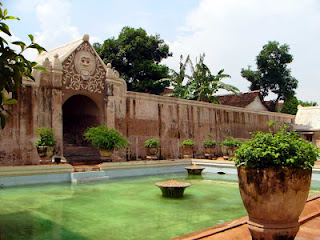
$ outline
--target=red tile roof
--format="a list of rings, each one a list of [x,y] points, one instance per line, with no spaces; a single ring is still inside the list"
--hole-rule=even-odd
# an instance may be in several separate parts
[[[259,97],[259,90],[255,91],[253,91],[246,93],[240,93],[240,95],[238,96],[234,94],[225,95],[219,96],[217,96],[219,101],[222,105],[228,105],[237,107],[241,107],[245,108],[248,105],[253,102],[256,97]]]

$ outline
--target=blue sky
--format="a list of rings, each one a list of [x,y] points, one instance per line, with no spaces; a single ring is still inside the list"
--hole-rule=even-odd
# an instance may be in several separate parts
[[[302,100],[315,101],[320,102],[319,60],[320,50],[319,44],[320,36],[320,1],[316,0],[176,0],[155,1],[151,0],[85,1],[80,0],[4,0],[2,8],[7,8],[10,15],[21,17],[21,21],[11,21],[9,25],[14,35],[13,40],[20,39],[26,41],[29,33],[33,34],[36,40],[48,50],[78,39],[82,37],[84,33],[89,33],[91,42],[101,42],[106,39],[118,35],[123,26],[140,27],[144,28],[148,34],[159,34],[169,44],[173,57],[162,62],[177,71],[180,53],[184,55],[190,54],[193,60],[201,53],[206,52],[205,62],[214,73],[222,69],[233,77],[225,82],[236,86],[243,92],[248,91],[249,82],[242,78],[240,74],[241,68],[245,68],[249,65],[255,66],[255,58],[268,41],[276,41],[289,44],[295,61],[290,65],[292,74],[299,82],[297,97]],[[35,53],[28,53],[26,57],[35,58]]]

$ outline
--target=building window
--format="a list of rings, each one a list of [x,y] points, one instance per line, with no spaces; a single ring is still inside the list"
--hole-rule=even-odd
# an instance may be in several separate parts
[[[312,142],[312,135],[306,135],[306,140]]]

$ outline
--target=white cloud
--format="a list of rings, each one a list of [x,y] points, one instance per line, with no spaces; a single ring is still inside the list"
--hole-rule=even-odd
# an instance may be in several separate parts
[[[248,82],[240,76],[241,68],[245,68],[249,65],[255,66],[255,58],[261,50],[263,45],[270,41],[277,41],[282,44],[287,43],[291,48],[291,52],[294,57],[294,61],[291,65],[292,71],[292,75],[299,80],[298,97],[305,100],[315,100],[320,102],[316,89],[320,89],[320,81],[315,82],[315,78],[319,75],[319,70],[317,57],[320,53],[320,49],[318,46],[318,40],[320,37],[320,13],[319,15],[320,3],[316,0],[281,0],[202,0],[197,8],[187,16],[185,26],[180,27],[181,33],[173,42],[169,42],[169,45],[174,54],[174,58],[164,61],[164,63],[177,70],[180,54],[186,55],[190,54],[194,60],[201,53],[205,52],[206,56],[205,61],[214,73],[224,68],[226,73],[230,74],[233,78],[227,82],[240,88],[241,91],[248,91],[249,82]]]
[[[40,44],[44,46],[48,49],[50,49],[58,46],[75,40],[81,38],[82,35],[79,32],[78,28],[71,25],[71,16],[70,18],[71,10],[71,3],[61,0],[47,0],[49,1],[39,3],[36,8],[36,15],[40,23],[41,32],[35,32],[35,40]]]

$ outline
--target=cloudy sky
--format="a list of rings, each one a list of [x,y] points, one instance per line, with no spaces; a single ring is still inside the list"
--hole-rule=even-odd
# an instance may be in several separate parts
[[[119,0],[115,1],[105,0],[96,1],[78,0],[3,0],[3,7],[8,9],[9,15],[20,17],[21,21],[11,21],[9,25],[14,35],[14,39],[28,40],[27,35],[31,33],[35,36],[35,40],[48,50],[81,38],[85,32],[90,34],[90,42],[102,42],[106,39],[118,35],[123,26],[140,27],[144,28],[148,34],[158,34],[169,44],[173,57],[162,62],[170,67],[178,71],[179,55],[189,55],[194,59],[201,53],[206,53],[205,61],[214,74],[221,69],[232,76],[228,83],[238,87],[243,93],[248,91],[249,82],[242,78],[240,74],[241,68],[245,68],[249,65],[255,67],[255,58],[268,41],[276,41],[290,45],[290,52],[295,57],[291,66],[292,74],[299,82],[297,97],[302,100],[309,101],[317,101],[320,105],[320,76],[320,61],[318,57],[320,53],[320,1],[316,0],[176,0]],[[34,58],[34,53],[28,53],[28,58]]]

